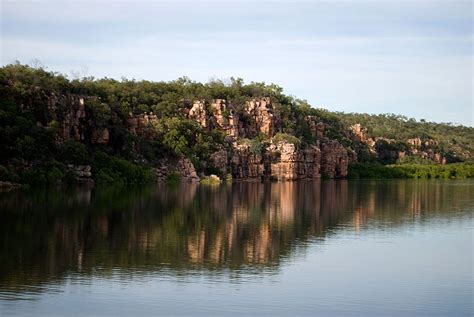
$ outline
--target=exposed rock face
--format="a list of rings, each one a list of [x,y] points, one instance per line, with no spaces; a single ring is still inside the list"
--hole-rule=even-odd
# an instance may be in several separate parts
[[[439,153],[434,153],[432,159],[434,161],[439,164],[446,164],[446,158],[445,158]]]
[[[132,113],[130,113],[126,122],[126,125],[129,132],[136,136],[145,137],[151,137],[145,132],[148,132],[150,127],[157,123],[158,123],[158,119],[156,115],[154,115],[152,111],[149,115],[146,112],[134,117]]]
[[[193,182],[198,182],[199,178],[194,167],[194,166],[190,160],[186,158],[181,158],[177,159],[167,159],[162,161],[154,168],[156,179],[159,181],[165,181],[171,173],[175,172],[179,174],[182,180]]]
[[[198,101],[194,101],[194,102],[191,109],[189,110],[188,117],[191,118],[195,119],[201,126],[205,128],[208,127],[208,117],[206,109],[205,101],[203,100],[196,100]]]
[[[412,138],[414,139],[409,139],[408,138],[407,143],[410,145],[414,147],[420,147],[422,144],[422,140],[419,138]]]
[[[63,142],[71,140],[79,141],[79,142],[88,140],[93,144],[108,144],[110,137],[110,133],[108,127],[100,128],[91,128],[86,125],[88,118],[87,119],[86,104],[87,100],[98,100],[98,97],[87,97],[75,95],[64,95],[56,96],[53,92],[48,98],[48,108],[52,117],[59,125],[58,142]]]
[[[272,137],[274,133],[275,123],[272,104],[270,98],[266,97],[266,98],[255,99],[246,102],[244,109],[246,113],[251,119],[250,125],[249,126],[251,135],[258,135],[258,133],[262,133],[268,137]]]
[[[359,124],[355,124],[351,126],[352,138],[354,140],[366,144],[369,151],[375,154],[381,161],[394,163],[400,159],[405,159],[411,156],[429,160],[439,164],[446,164],[446,158],[444,158],[437,148],[439,143],[432,139],[423,139],[419,137],[407,139],[405,143],[405,147],[400,148],[400,145],[395,140],[382,137],[371,138],[367,136],[368,130]]]
[[[216,99],[211,102],[208,108],[205,100],[194,101],[192,107],[188,110],[184,108],[184,113],[188,118],[196,120],[203,128],[210,129],[215,128],[224,131],[227,136],[234,140],[239,136],[239,116],[235,113],[233,109],[229,107],[225,99]]]
[[[327,177],[332,178],[338,178],[347,177],[349,159],[347,151],[338,141],[334,140],[325,140],[321,145],[321,173]]]
[[[212,112],[212,116],[211,120],[216,123],[214,125],[219,129],[225,131],[226,135],[235,139],[238,137],[239,119],[238,115],[235,114],[233,109],[229,109],[227,105],[227,101],[224,99],[216,99],[211,105]]]
[[[279,154],[275,160],[272,160],[271,166],[271,175],[272,179],[283,180],[294,180],[306,178],[315,178],[320,176],[320,168],[321,152],[319,148],[315,146],[312,146],[304,150],[297,150],[294,144],[283,142],[269,146],[269,151],[273,154],[272,157],[275,157],[275,153]]]
[[[297,149],[294,144],[286,142],[280,142],[276,144],[272,144],[265,150],[263,154],[257,154],[251,153],[249,145],[243,144],[234,144],[233,153],[230,164],[232,175],[234,179],[264,179],[287,180],[295,180],[309,178],[319,178],[322,170],[328,177],[347,177],[347,166],[350,160],[355,159],[355,155],[351,158],[348,154],[346,149],[336,141],[326,141],[323,147],[328,159],[322,158],[323,153],[318,146],[310,146],[304,149]]]
[[[51,94],[48,99],[48,107],[52,115],[53,113],[53,119],[59,122],[59,137],[61,141],[67,141],[72,139],[76,141],[84,140],[84,125],[86,116],[85,105],[85,98],[71,95],[69,96],[56,96],[55,94]]]
[[[213,103],[211,104],[212,116],[216,123],[216,126],[221,129],[227,129],[229,122],[226,116],[227,107],[225,99],[215,99]]]
[[[109,131],[107,128],[103,128],[105,129],[93,131],[95,132],[94,133],[92,139],[92,143],[99,144],[107,144],[109,141],[110,136]]]
[[[367,129],[362,127],[359,123],[352,125],[351,128],[355,141],[356,140],[363,143],[366,143],[368,139],[366,133],[367,135]]]
[[[70,164],[67,166],[68,170],[74,173],[76,182],[94,184],[94,182],[92,179],[92,175],[91,166],[89,165],[74,165]]]
[[[202,127],[209,130],[216,129],[223,131],[232,145],[232,149],[230,153],[223,148],[210,156],[208,166],[218,169],[223,176],[230,172],[235,180],[253,179],[257,180],[264,179],[293,180],[320,177],[321,172],[330,177],[343,177],[347,175],[347,164],[351,159],[341,145],[327,140],[324,135],[326,126],[315,117],[309,115],[306,119],[317,144],[299,150],[294,144],[283,141],[258,150],[252,149],[248,142],[238,143],[238,138],[253,138],[261,134],[269,138],[279,131],[270,97],[252,99],[241,105],[233,105],[224,99],[216,99],[208,103],[204,100],[197,100],[192,102],[184,101],[183,115],[198,122]],[[69,111],[57,119],[61,123],[60,138],[66,140],[73,138],[79,141],[89,138],[92,144],[108,144],[110,137],[110,132],[108,128],[95,128],[88,132],[85,131],[87,116],[85,102],[87,98],[70,96],[67,102]],[[178,172],[184,180],[199,180],[194,167],[188,159],[164,159],[155,169],[157,178],[164,180],[173,172]],[[130,113],[125,125],[130,133],[141,138],[153,138],[153,126],[159,122],[156,115],[144,113],[137,115]],[[50,98],[49,107],[59,114],[58,107],[66,102],[54,96]],[[236,113],[235,109],[239,109],[244,119]]]
[[[325,130],[325,125],[324,123],[319,121],[316,117],[312,116],[308,116],[307,115],[306,120],[309,126],[313,136],[315,140],[320,141],[323,139]]]
[[[222,176],[225,176],[227,174],[228,158],[227,152],[224,148],[213,153],[210,158],[210,163],[211,167],[218,169],[221,173]]]
[[[233,151],[230,163],[231,172],[233,178],[238,179],[258,179],[262,178],[265,174],[265,170],[261,154],[255,154],[250,151],[250,145],[246,144],[241,144],[233,143]]]

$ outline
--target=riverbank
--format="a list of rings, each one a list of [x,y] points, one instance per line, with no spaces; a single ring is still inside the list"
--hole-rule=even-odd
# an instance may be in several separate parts
[[[349,166],[348,177],[350,179],[388,179],[403,178],[426,179],[434,178],[445,179],[459,179],[474,178],[474,163],[457,163],[441,165],[437,164],[412,164],[390,165],[384,165],[377,163],[354,163]]]

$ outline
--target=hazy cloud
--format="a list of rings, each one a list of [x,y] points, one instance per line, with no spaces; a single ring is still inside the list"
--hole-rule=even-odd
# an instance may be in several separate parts
[[[205,81],[212,77],[225,78],[235,75],[249,81],[275,82],[285,88],[286,92],[308,100],[315,106],[324,106],[333,110],[372,112],[393,112],[430,120],[451,121],[472,125],[472,60],[473,56],[472,3],[451,1],[352,1],[260,1],[256,2],[238,1],[172,1],[140,1],[136,2],[110,1],[1,1],[1,63],[6,64],[16,60],[28,63],[37,57],[50,69],[68,73],[72,70],[87,68],[90,75],[120,78],[124,76],[137,79],[168,80],[186,75],[196,80]]]

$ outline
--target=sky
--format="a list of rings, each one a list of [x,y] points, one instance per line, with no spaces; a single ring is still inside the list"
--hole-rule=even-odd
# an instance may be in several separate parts
[[[197,81],[206,82],[212,79],[242,78],[247,82],[253,81],[279,84],[286,93],[307,101],[313,106],[336,111],[374,113],[394,113],[431,121],[455,123],[474,126],[473,101],[473,5],[471,1],[442,0],[410,0],[256,1],[233,0],[210,1],[99,1],[14,1],[0,0],[1,22],[0,63],[4,65],[17,61],[30,64],[38,61],[49,70],[74,75],[166,81],[185,76]]]

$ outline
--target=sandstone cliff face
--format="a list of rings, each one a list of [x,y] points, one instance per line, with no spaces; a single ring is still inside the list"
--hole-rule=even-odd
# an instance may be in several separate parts
[[[275,117],[273,113],[273,107],[270,98],[267,97],[263,98],[255,98],[245,103],[242,108],[242,113],[244,117],[242,118],[235,112],[235,107],[241,107],[238,105],[233,106],[228,104],[227,100],[223,99],[218,99],[212,100],[209,104],[204,100],[200,100],[194,101],[190,109],[185,111],[186,116],[197,121],[203,128],[212,129],[218,129],[224,132],[232,140],[242,137],[252,138],[257,136],[261,133],[268,137],[272,137],[276,131],[275,122]]]
[[[444,158],[437,148],[439,143],[432,139],[423,139],[419,137],[415,138],[407,139],[405,143],[406,149],[400,150],[399,148],[400,144],[397,145],[395,140],[382,137],[378,137],[372,138],[367,136],[368,132],[368,129],[363,127],[360,124],[356,124],[351,127],[352,136],[353,140],[366,144],[370,152],[375,154],[380,159],[394,162],[400,159],[404,159],[410,156],[433,161],[434,162],[440,164],[446,164],[446,158]]]
[[[220,171],[221,176],[225,176],[229,173],[228,168],[228,162],[229,160],[227,151],[224,149],[220,149],[212,154],[210,158],[210,166]]]
[[[240,144],[234,143],[230,163],[230,168],[233,179],[255,179],[253,180],[261,179],[265,174],[265,169],[262,155],[252,153],[250,149],[250,145],[246,144]]]
[[[108,128],[105,128],[101,130],[94,130],[94,132],[92,136],[92,143],[97,144],[106,144],[109,142],[110,134]]]
[[[269,141],[279,130],[278,120],[273,111],[273,105],[270,97],[252,99],[241,105],[233,105],[224,99],[216,99],[209,102],[205,100],[197,100],[186,103],[181,115],[197,121],[205,130],[217,129],[224,132],[230,151],[223,148],[211,155],[207,166],[218,169],[223,177],[229,172],[235,180],[260,180],[264,179],[287,180],[295,180],[325,176],[333,178],[346,177],[348,163],[357,159],[338,142],[325,137],[325,125],[315,117],[309,116],[305,118],[316,141],[315,145],[298,148],[294,144],[286,142],[268,143],[259,151],[255,152],[248,142],[241,142],[242,138],[253,138],[263,134]],[[108,128],[97,128],[91,127],[86,109],[87,100],[97,98],[77,96],[52,96],[48,100],[48,106],[60,126],[58,138],[62,141],[73,139],[81,142],[89,140],[93,144],[108,144],[111,136]],[[178,172],[184,180],[195,181],[199,179],[193,164],[186,158],[162,160],[155,168],[156,179],[164,180],[173,172]],[[155,138],[152,127],[160,122],[158,117],[152,113],[144,113],[137,115],[130,114],[123,124],[131,134],[141,138]]]
[[[129,132],[134,135],[137,136],[149,138],[152,137],[151,133],[149,128],[153,126],[154,124],[158,123],[158,119],[156,115],[154,115],[152,111],[150,114],[145,113],[135,116],[130,112],[126,122],[126,126]]]
[[[254,99],[245,103],[244,109],[246,114],[251,118],[250,123],[246,126],[247,134],[252,135],[257,135],[262,132],[266,137],[271,137],[274,135],[275,123],[273,111],[273,106],[271,102],[270,98],[266,97],[267,98]]]
[[[189,110],[188,117],[196,120],[202,127],[207,128],[208,126],[208,115],[206,109],[205,101],[203,100],[196,100],[198,101],[194,101],[194,102],[191,109]]]
[[[76,141],[80,141],[85,139],[85,134],[84,136],[86,113],[85,108],[85,97],[70,95],[62,95],[58,96],[52,93],[48,98],[48,108],[49,112],[52,116],[52,119],[59,123],[59,139],[62,141],[67,141],[72,139]]]
[[[62,95],[58,96],[53,93],[47,97],[49,115],[51,115],[51,119],[58,123],[59,127],[59,131],[57,141],[62,142],[73,140],[80,142],[89,140],[93,144],[106,144],[109,142],[110,134],[107,127],[101,128],[91,127],[87,117],[86,106],[86,102],[92,100],[97,100],[97,97],[92,97],[73,95]]]
[[[263,148],[261,152],[253,153],[249,144],[244,142],[236,142],[237,138],[253,138],[261,134],[271,139],[278,130],[277,120],[273,112],[273,106],[270,98],[255,98],[246,102],[242,108],[244,117],[240,118],[235,112],[233,107],[224,99],[213,100],[207,108],[206,101],[202,100],[193,102],[192,106],[186,113],[187,117],[195,120],[202,126],[209,129],[214,128],[224,131],[230,139],[232,149],[229,156],[225,150],[220,150],[211,156],[209,165],[221,171],[221,176],[231,172],[233,178],[239,180],[257,180],[264,179],[293,180],[320,177],[322,172],[326,177],[338,178],[347,176],[348,163],[357,159],[354,152],[350,155],[344,147],[336,141],[328,140],[325,136],[325,124],[321,122],[314,116],[307,116],[306,120],[316,141],[316,145],[309,146],[304,149],[297,149],[295,145],[287,142],[280,142]]]
[[[211,121],[216,128],[224,131],[226,135],[234,139],[238,138],[239,134],[239,116],[235,113],[233,109],[229,108],[225,99],[216,99],[210,106],[212,112]]]
[[[226,150],[221,150],[213,154],[211,160],[211,166],[221,169],[223,175],[228,172],[232,175],[233,179],[240,180],[261,180],[265,179],[282,180],[293,180],[319,178],[322,174],[330,178],[340,178],[347,177],[347,169],[350,162],[356,160],[355,153],[348,153],[346,149],[336,141],[325,140],[321,147],[315,145],[307,147],[303,149],[298,149],[294,144],[286,142],[279,142],[275,144],[271,144],[260,153],[252,153],[250,145],[234,143],[232,146],[232,153],[226,162],[227,154]]]
[[[327,140],[321,144],[321,173],[327,177],[332,178],[336,178],[347,177],[348,170],[349,158],[347,151],[340,143],[334,140]]]
[[[315,140],[320,141],[323,139],[325,130],[325,124],[322,122],[318,121],[318,119],[313,116],[307,116],[306,118],[306,122],[307,122],[310,128],[312,134],[315,139]]]
[[[281,142],[275,145],[271,145],[268,150],[275,156],[275,153],[279,154],[270,166],[272,179],[283,180],[294,180],[308,178],[315,178],[320,177],[321,150],[316,146],[311,146],[303,150],[298,150],[294,144],[283,142]]]

